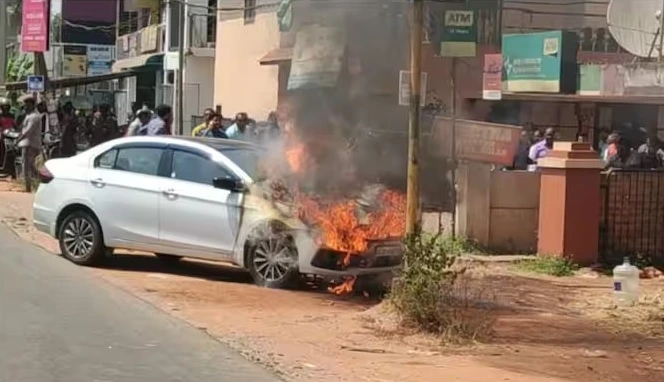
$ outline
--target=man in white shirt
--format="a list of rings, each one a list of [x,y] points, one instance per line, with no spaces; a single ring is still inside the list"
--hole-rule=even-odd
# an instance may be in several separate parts
[[[23,99],[26,116],[23,122],[22,131],[17,139],[18,145],[22,152],[22,166],[26,192],[31,192],[33,178],[36,172],[35,165],[35,161],[41,150],[42,146],[42,115],[37,111],[35,98],[27,97]]]
[[[250,132],[248,127],[249,123],[249,119],[247,113],[241,112],[236,115],[235,123],[229,127],[225,132],[229,139],[248,141],[251,137]]]

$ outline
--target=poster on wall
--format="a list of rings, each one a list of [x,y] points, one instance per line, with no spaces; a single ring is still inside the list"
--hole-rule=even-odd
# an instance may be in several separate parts
[[[404,70],[400,70],[399,77],[399,106],[410,106],[411,86],[411,72]],[[420,91],[420,106],[423,107],[425,106],[427,90],[427,84],[428,76],[426,72],[421,72]]]
[[[328,88],[336,86],[343,65],[346,43],[346,36],[343,28],[325,26],[317,24],[312,24],[301,28],[297,33],[291,63],[291,68],[287,86],[288,90],[293,90],[323,88]]]
[[[87,76],[87,45],[65,45],[63,48],[63,61],[62,74],[64,77],[81,76]]]
[[[21,49],[24,52],[44,52],[48,50],[49,41],[50,9],[50,0],[23,0],[22,8]],[[6,6],[4,3],[2,6]]]
[[[91,45],[87,47],[87,75],[92,76],[101,75],[110,73],[113,59],[112,50],[112,46],[96,45]]]
[[[502,72],[503,68],[502,63],[502,54],[485,54],[484,58],[483,77],[483,100],[502,100]]]

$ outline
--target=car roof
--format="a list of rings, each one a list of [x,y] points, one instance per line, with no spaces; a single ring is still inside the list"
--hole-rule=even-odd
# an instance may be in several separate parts
[[[168,144],[181,143],[191,147],[191,144],[200,144],[205,145],[215,150],[220,151],[240,149],[247,149],[260,150],[262,147],[253,143],[229,139],[227,139],[180,136],[160,136],[138,136],[123,138],[119,138],[125,142],[151,142]],[[116,144],[121,143],[116,140]]]
[[[229,149],[260,149],[261,147],[253,143],[229,139],[210,138],[200,137],[174,136],[172,138],[179,140],[198,143],[206,145],[216,150],[221,151]]]

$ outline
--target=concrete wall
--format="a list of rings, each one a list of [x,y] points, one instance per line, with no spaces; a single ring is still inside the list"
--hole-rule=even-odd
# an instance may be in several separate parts
[[[215,74],[215,59],[212,57],[204,57],[188,56],[185,67],[185,79],[184,118],[185,134],[191,125],[191,116],[201,116],[205,108],[211,107],[214,108],[214,83],[213,79]]]
[[[459,166],[458,174],[457,231],[459,235],[476,241],[479,245],[498,252],[518,253],[522,252],[531,253],[537,249],[537,237],[539,198],[539,173],[516,171],[493,171],[490,165],[475,163],[467,163]]]
[[[256,14],[254,22],[246,24],[242,17],[219,20],[217,32],[216,55],[214,85],[214,105],[220,104],[225,115],[231,117],[236,113],[242,111],[249,113],[250,117],[260,120],[265,119],[269,112],[276,109],[278,100],[279,70],[277,65],[261,66],[258,60],[271,50],[279,47],[280,39],[276,15],[272,12]]]

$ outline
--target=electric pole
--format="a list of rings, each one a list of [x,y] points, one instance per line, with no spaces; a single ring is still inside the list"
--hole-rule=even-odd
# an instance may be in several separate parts
[[[185,55],[185,29],[186,15],[185,13],[187,9],[186,5],[184,1],[179,1],[179,7],[178,38],[178,60],[177,83],[177,98],[176,103],[177,107],[178,135],[184,135],[184,77]]]
[[[421,76],[422,47],[423,31],[423,0],[413,0],[411,20],[410,59],[410,99],[409,122],[408,155],[407,184],[406,229],[406,234],[412,234],[417,233],[420,229],[421,224],[420,219],[420,192],[419,169],[420,130]]]
[[[0,86],[4,86],[6,81],[7,59],[7,18],[7,3],[2,3],[4,4],[0,4]]]

